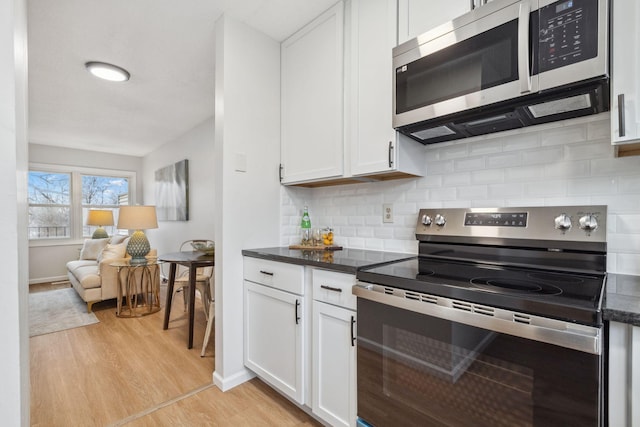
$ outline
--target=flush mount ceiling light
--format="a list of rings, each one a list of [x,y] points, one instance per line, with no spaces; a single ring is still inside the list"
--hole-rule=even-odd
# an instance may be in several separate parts
[[[129,80],[130,76],[129,72],[122,68],[111,64],[101,62],[91,61],[85,64],[86,69],[92,74],[97,77],[107,80],[117,82],[121,82]]]

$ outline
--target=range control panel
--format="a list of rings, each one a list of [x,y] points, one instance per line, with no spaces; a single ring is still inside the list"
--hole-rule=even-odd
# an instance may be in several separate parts
[[[606,242],[607,206],[554,206],[553,207],[491,208],[455,208],[421,209],[418,216],[416,231],[418,239],[425,236],[485,237],[536,240]]]

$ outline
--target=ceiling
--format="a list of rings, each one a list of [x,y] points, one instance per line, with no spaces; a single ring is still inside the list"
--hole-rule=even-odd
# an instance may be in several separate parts
[[[224,12],[280,42],[334,4],[337,0],[191,0],[187,2],[172,0],[28,0],[29,92],[29,141],[33,143],[138,156],[142,156],[175,139],[213,115],[214,95],[215,22]],[[89,61],[109,62],[127,69],[131,74],[131,79],[123,84],[96,79],[85,70],[84,64]]]

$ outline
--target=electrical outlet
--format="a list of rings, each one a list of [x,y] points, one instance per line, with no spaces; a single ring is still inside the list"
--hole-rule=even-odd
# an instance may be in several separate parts
[[[393,205],[389,203],[385,204],[383,204],[383,223],[392,223],[394,222],[393,215]]]

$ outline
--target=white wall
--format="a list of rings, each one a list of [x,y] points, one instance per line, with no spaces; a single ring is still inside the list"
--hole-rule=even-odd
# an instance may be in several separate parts
[[[480,207],[600,204],[608,206],[608,272],[640,274],[640,165],[640,157],[615,158],[610,141],[609,113],[576,119],[491,135],[425,147],[426,176],[422,178],[312,189],[287,188],[283,191],[282,208],[282,245],[296,242],[302,205],[309,204],[312,226],[332,226],[335,230],[335,242],[346,247],[417,253],[417,244],[414,233],[418,210],[425,207]],[[383,224],[382,219],[382,203],[393,203],[395,220],[393,224]]]
[[[216,178],[215,224],[216,246],[216,306],[215,343],[216,351],[214,381],[219,388],[226,390],[250,378],[251,374],[243,365],[243,266],[241,252],[243,248],[274,246],[279,243],[280,193],[278,175],[280,136],[280,47],[278,43],[253,29],[227,16],[223,16],[216,23],[215,118],[215,162],[213,166]]]
[[[133,198],[133,203],[142,201],[143,182],[142,178],[143,162],[141,157],[121,155],[37,144],[29,144],[29,163],[45,164],[91,168],[97,168],[105,170],[133,171],[137,175],[135,187],[132,192]],[[78,257],[78,251],[82,246],[82,241],[69,241],[62,244],[39,244],[29,247],[29,283],[38,283],[57,280],[64,280],[67,276],[65,263]]]
[[[3,190],[0,194],[0,233],[3,237],[0,249],[0,268],[2,272],[2,297],[0,301],[0,341],[2,345],[0,352],[0,377],[2,381],[0,392],[0,417],[2,424],[13,426],[29,426],[29,370],[28,311],[27,244],[26,236],[27,198],[26,180],[27,176],[27,87],[26,2],[22,0],[0,0],[0,151],[0,180],[3,184]]]
[[[161,168],[185,159],[188,160],[189,175],[188,179],[189,207],[189,221],[159,221],[159,228],[146,232],[152,247],[157,248],[159,254],[177,251],[183,241],[191,239],[206,239],[215,240],[214,221],[215,190],[214,155],[214,122],[212,117],[182,136],[168,143],[143,158],[144,204],[155,204],[155,171]]]

